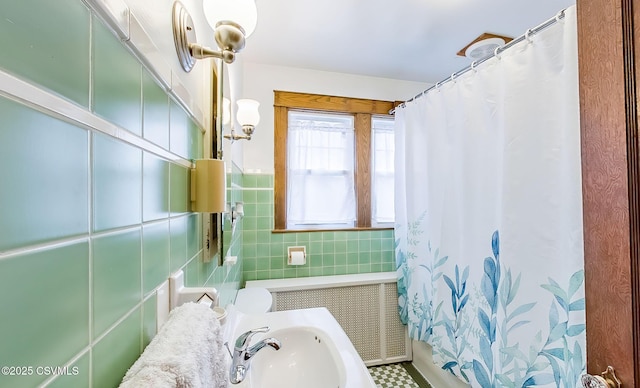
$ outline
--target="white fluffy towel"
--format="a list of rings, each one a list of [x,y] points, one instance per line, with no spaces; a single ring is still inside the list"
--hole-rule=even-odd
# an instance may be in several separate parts
[[[228,388],[228,354],[223,345],[223,331],[213,311],[207,306],[194,303],[186,303],[171,311],[167,321],[144,351],[140,357],[128,371],[124,377],[120,387],[125,388],[151,387],[156,388]]]

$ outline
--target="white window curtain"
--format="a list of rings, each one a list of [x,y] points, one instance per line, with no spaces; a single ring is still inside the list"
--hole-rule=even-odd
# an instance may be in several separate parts
[[[287,229],[302,229],[318,227],[353,227],[356,219],[356,200],[354,184],[355,147],[354,142],[354,117],[347,115],[297,111],[291,110],[288,115],[287,200]]]
[[[577,46],[575,5],[566,10],[565,18],[449,82],[396,110],[396,229],[399,302],[401,319],[407,323],[410,337],[431,343],[434,362],[475,388],[532,387],[574,388],[581,385],[580,377],[585,369],[585,316]]]
[[[372,226],[393,226],[394,218],[394,150],[394,119],[387,117],[374,117],[372,119],[372,214]]]

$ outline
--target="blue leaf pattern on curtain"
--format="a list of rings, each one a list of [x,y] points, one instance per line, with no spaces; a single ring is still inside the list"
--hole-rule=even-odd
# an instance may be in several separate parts
[[[450,290],[450,306],[443,308],[443,301],[434,310],[432,300],[423,298],[429,293],[407,295],[404,284],[411,281],[410,272],[407,258],[414,258],[416,253],[397,250],[398,286],[405,292],[399,292],[399,310],[404,323],[408,324],[411,337],[420,340],[433,340],[438,347],[440,353],[450,360],[441,367],[475,386],[487,388],[543,386],[549,384],[565,388],[576,387],[586,367],[580,338],[585,332],[585,324],[569,324],[569,317],[572,312],[585,311],[584,297],[577,297],[583,289],[584,275],[583,270],[575,271],[564,288],[551,278],[539,287],[549,292],[544,296],[552,301],[548,313],[549,331],[538,330],[531,346],[527,349],[523,349],[511,340],[510,334],[519,328],[530,325],[527,315],[539,301],[515,305],[514,301],[518,293],[522,274],[518,274],[514,279],[511,270],[499,262],[499,232],[495,231],[491,239],[492,256],[484,258],[484,272],[479,284],[472,285],[481,291],[473,295],[469,294],[469,266],[461,270],[457,264],[451,277],[438,270],[447,260],[447,256],[442,257],[436,248],[429,264],[419,265],[432,274],[433,288],[443,286]],[[478,349],[479,358],[468,360],[462,356],[466,347]],[[447,338],[431,338],[434,326],[444,326]],[[407,229],[417,229],[421,225],[419,219]],[[423,233],[413,230],[413,236],[417,238]],[[499,364],[502,374],[496,371],[496,360]],[[475,306],[475,311],[467,311],[469,306]],[[475,322],[467,316],[477,316]]]

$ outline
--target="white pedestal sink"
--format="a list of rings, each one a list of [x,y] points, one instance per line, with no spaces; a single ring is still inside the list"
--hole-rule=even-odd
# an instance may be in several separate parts
[[[269,326],[270,332],[257,334],[251,339],[252,344],[268,337],[273,337],[281,342],[281,350],[262,349],[250,361],[250,368],[244,381],[230,387],[247,388],[367,388],[375,388],[375,384],[362,360],[339,324],[326,308],[312,308],[250,315],[235,312],[226,329],[228,342],[231,347],[236,338],[244,332],[260,327]]]

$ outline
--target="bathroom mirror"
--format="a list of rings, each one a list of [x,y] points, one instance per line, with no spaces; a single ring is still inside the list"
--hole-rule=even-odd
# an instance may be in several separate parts
[[[214,213],[209,215],[207,220],[209,236],[207,257],[212,261],[216,261],[218,265],[222,265],[231,245],[232,231],[230,217],[231,203],[234,203],[232,185],[232,168],[233,164],[231,152],[231,147],[223,147],[223,133],[228,131],[231,124],[232,110],[230,84],[226,65],[219,60],[215,67],[213,77],[214,86],[212,99],[214,115],[210,140],[210,158],[221,158],[225,161],[226,175],[226,199],[228,212],[222,213]]]
[[[234,106],[235,97],[231,82],[232,78],[231,68],[233,64],[222,63],[223,87],[222,117],[221,130],[218,136],[222,157],[225,162],[226,174],[226,193],[227,211],[223,216],[221,220],[221,253],[221,264],[228,256],[232,255],[229,251],[232,245],[233,239],[233,234],[235,229],[232,222],[232,212],[236,203],[242,199],[238,197],[242,194],[234,187],[234,183],[240,176],[239,169],[234,163],[234,157],[233,148],[231,142],[224,139],[223,134],[231,132],[235,113]]]
[[[225,162],[226,174],[226,193],[227,211],[222,215],[221,222],[221,233],[222,237],[221,242],[222,247],[221,250],[221,263],[223,263],[227,256],[230,255],[229,250],[232,244],[233,232],[231,217],[232,205],[236,200],[233,195],[237,195],[237,190],[233,190],[233,174],[234,168],[232,156],[231,147],[223,147],[223,158]],[[227,127],[223,125],[223,131],[227,131]]]
[[[230,100],[229,84],[228,79],[225,75],[223,64],[219,61],[214,66],[212,77],[212,108],[213,116],[211,126],[211,130],[206,133],[204,141],[205,145],[204,149],[205,157],[216,159],[225,158],[225,168],[228,170],[230,160],[226,158],[222,149],[222,136],[224,129],[224,122],[230,112],[223,112],[225,105],[223,101]],[[204,258],[205,262],[213,262],[218,265],[222,265],[229,244],[224,242],[224,226],[226,213],[210,213],[203,217],[203,238],[205,254]],[[228,176],[227,179],[227,201],[229,201],[228,192]]]

